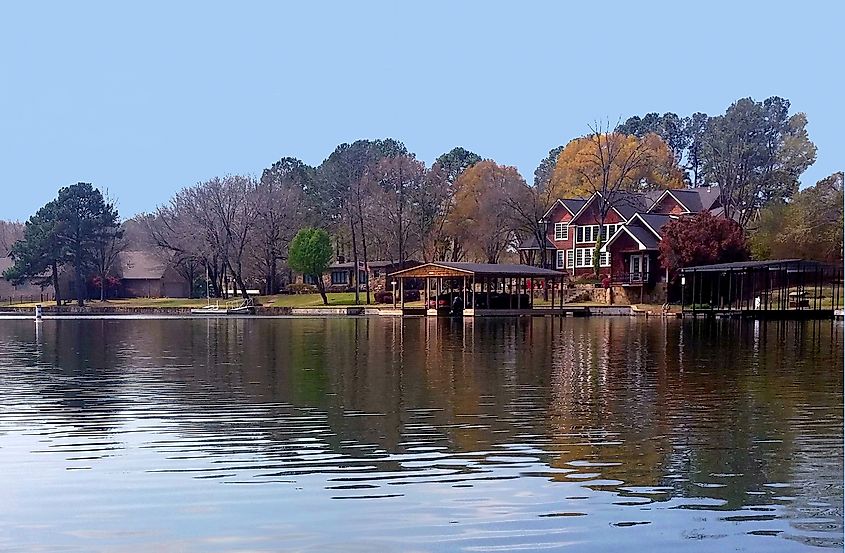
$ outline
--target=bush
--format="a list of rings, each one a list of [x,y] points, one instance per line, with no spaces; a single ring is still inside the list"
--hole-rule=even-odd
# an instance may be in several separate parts
[[[318,292],[317,286],[313,285],[301,283],[290,283],[286,288],[288,293],[295,294],[311,294]]]
[[[580,275],[572,278],[570,282],[574,284],[597,284],[601,281],[595,275],[591,273],[591,274]]]
[[[376,303],[389,304],[393,304],[393,296],[391,292],[387,291],[382,291],[374,293],[374,299]]]
[[[375,303],[389,304],[393,304],[393,294],[389,291],[381,291],[374,294]],[[421,297],[419,290],[405,290],[404,295],[405,302],[419,301]]]

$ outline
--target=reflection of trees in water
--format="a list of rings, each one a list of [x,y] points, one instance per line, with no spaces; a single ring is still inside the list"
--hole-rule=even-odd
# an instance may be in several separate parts
[[[0,324],[0,343],[5,344],[0,366],[13,367],[15,371],[7,386],[0,387],[0,401],[7,407],[17,403],[38,406],[31,422],[42,424],[48,421],[62,430],[62,437],[94,435],[108,432],[115,427],[117,414],[126,401],[126,378],[120,354],[119,325],[109,320],[45,321],[12,320]]]
[[[35,394],[55,403],[50,408],[69,422],[108,428],[108,416],[138,394],[162,409],[184,436],[206,435],[209,442],[193,441],[190,446],[220,452],[219,444],[248,445],[263,455],[290,460],[303,436],[312,435],[323,449],[350,459],[369,459],[383,470],[402,471],[400,462],[379,460],[381,453],[407,453],[422,445],[483,457],[503,446],[525,444],[542,448],[541,460],[555,468],[594,472],[628,486],[671,486],[673,496],[722,498],[730,509],[767,500],[747,492],[769,492],[765,484],[811,478],[812,465],[802,457],[841,459],[841,445],[818,446],[820,433],[841,431],[842,396],[830,391],[842,386],[842,347],[838,327],[831,324],[645,321],[629,318],[561,319],[352,319],[247,320],[239,319],[140,321],[45,321],[39,346],[33,346],[32,321],[0,325],[0,338],[9,345],[4,362],[38,367],[49,376],[28,382]],[[828,426],[815,424],[820,416],[829,418]]]

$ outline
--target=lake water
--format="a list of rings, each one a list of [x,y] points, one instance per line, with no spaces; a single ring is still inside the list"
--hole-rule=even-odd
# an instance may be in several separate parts
[[[0,320],[0,551],[639,551],[815,551],[843,547],[843,329],[841,323],[698,323],[627,318],[440,320],[381,318],[333,319],[103,320]]]

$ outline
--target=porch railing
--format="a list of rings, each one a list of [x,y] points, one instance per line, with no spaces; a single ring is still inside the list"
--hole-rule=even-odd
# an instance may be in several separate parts
[[[653,284],[657,279],[657,273],[654,271],[648,271],[644,272],[632,272],[616,273],[611,276],[611,280],[612,284],[619,284],[623,285],[628,284],[634,285],[647,284]]]

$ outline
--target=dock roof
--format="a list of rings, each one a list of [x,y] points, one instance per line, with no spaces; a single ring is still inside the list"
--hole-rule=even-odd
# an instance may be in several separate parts
[[[556,278],[565,277],[563,273],[554,270],[519,264],[497,264],[439,261],[427,263],[390,274],[391,277],[424,278],[428,276],[459,276],[476,275],[494,277],[550,278]]]

